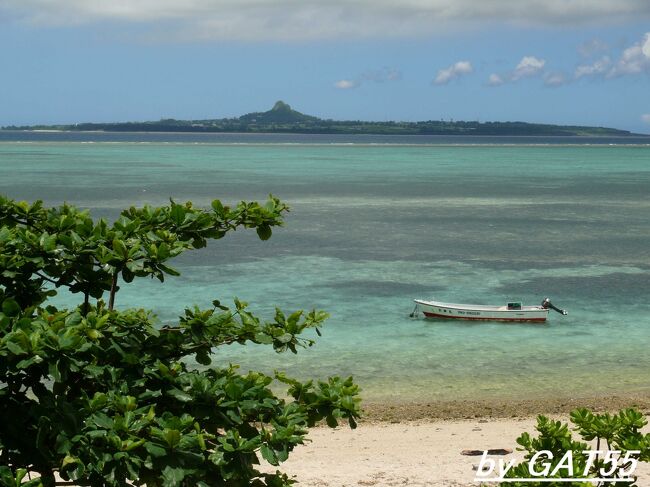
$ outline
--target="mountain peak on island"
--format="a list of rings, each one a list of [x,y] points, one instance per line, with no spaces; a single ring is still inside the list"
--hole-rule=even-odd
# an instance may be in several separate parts
[[[292,110],[289,104],[286,103],[281,100],[278,100],[270,111],[276,112],[279,111],[291,112]]]
[[[278,100],[271,109],[265,112],[253,112],[239,117],[239,120],[243,122],[260,124],[273,123],[291,123],[311,121],[319,121],[317,117],[307,115],[292,109],[290,105],[281,100]]]

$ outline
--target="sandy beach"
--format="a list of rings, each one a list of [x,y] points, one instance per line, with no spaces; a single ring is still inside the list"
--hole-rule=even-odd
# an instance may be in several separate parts
[[[484,403],[456,405],[456,409],[437,409],[439,417],[425,417],[428,408],[424,405],[370,406],[366,419],[355,431],[343,426],[334,430],[323,427],[316,428],[309,433],[310,442],[294,451],[280,469],[306,487],[380,486],[475,487],[482,484],[475,481],[475,469],[482,457],[462,455],[462,450],[511,449],[513,454],[490,457],[496,459],[522,458],[522,453],[517,451],[516,439],[524,430],[534,434],[535,415],[529,413],[528,408],[543,407],[540,403],[527,401],[520,403],[509,403],[505,409],[493,409],[493,415],[452,419],[459,415],[468,417],[481,411],[485,413],[489,406]],[[640,398],[601,398],[601,407],[591,406],[598,411],[611,410],[635,404],[648,415],[650,403]],[[545,408],[539,409],[554,419],[568,421],[568,412],[556,413],[552,411],[576,409],[577,405],[566,401],[557,402],[545,401]],[[638,485],[650,485],[650,464],[639,464],[636,472],[639,476]],[[590,400],[577,401],[579,405],[589,406]],[[484,486],[497,484],[484,482]],[[435,409],[431,405],[430,416]],[[605,407],[614,405],[618,408]]]
[[[361,424],[357,430],[317,428],[310,435],[311,442],[293,452],[288,461],[282,466],[282,470],[297,480],[302,487],[380,486],[475,487],[482,484],[474,481],[476,468],[481,457],[460,454],[465,449],[513,449],[513,454],[489,457],[495,459],[522,459],[522,453],[516,451],[516,438],[524,431],[533,432],[535,419],[464,420],[442,420],[428,423],[414,422],[399,424]],[[646,463],[637,467],[638,485],[650,485],[650,465]]]

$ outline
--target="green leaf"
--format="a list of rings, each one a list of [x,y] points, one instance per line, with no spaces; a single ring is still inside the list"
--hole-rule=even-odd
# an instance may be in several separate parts
[[[278,466],[279,464],[278,458],[274,450],[267,445],[268,444],[263,444],[260,449],[263,458],[270,464],[274,466]]]
[[[288,343],[292,341],[293,337],[293,335],[289,333],[285,333],[280,336],[276,339],[282,343]]]
[[[16,485],[13,473],[9,467],[2,465],[0,468],[0,485],[8,487],[13,487]]]
[[[221,202],[220,200],[213,200],[211,204],[212,207],[215,212],[219,214],[223,214],[224,212],[224,207]]]
[[[172,206],[170,214],[172,219],[176,225],[180,225],[183,223],[185,216],[185,209],[180,205],[176,204],[172,204]]]
[[[166,260],[170,255],[170,251],[169,247],[165,242],[161,242],[159,246],[158,245],[158,250],[157,254],[159,260]]]
[[[8,227],[4,226],[3,226],[1,227],[0,228],[0,242],[5,242],[9,240],[11,238],[12,234]]]
[[[115,238],[112,243],[112,247],[113,249],[117,254],[125,259],[128,258],[128,251],[123,241],[119,239]]]
[[[6,316],[11,317],[17,316],[20,313],[21,309],[18,303],[12,298],[7,298],[2,303],[2,311]]]
[[[97,392],[96,392],[91,400],[90,399],[89,405],[91,409],[92,410],[96,410],[105,406],[108,401],[107,395],[103,393]]]
[[[108,417],[104,412],[98,412],[93,415],[90,419],[97,427],[105,429],[112,429],[114,423],[112,418]]]
[[[67,316],[65,322],[66,327],[74,327],[78,325],[82,322],[82,317],[80,313],[78,312],[74,312]]]
[[[243,301],[241,301],[237,298],[235,296],[234,301],[235,307],[237,311],[240,311],[244,309],[248,306],[248,303]]]
[[[210,462],[212,462],[214,465],[221,466],[225,465],[227,462],[226,458],[225,460],[224,452],[217,450],[210,454],[208,458]]]
[[[78,459],[68,454],[64,457],[64,458],[61,465],[62,468],[65,468],[67,465],[77,463],[78,461]]]
[[[133,272],[127,267],[126,267],[122,269],[122,276],[123,280],[127,283],[129,283],[133,281],[135,276]]]
[[[77,462],[75,467],[74,468],[67,471],[67,475],[71,481],[76,481],[84,477],[85,472],[85,468],[83,463],[81,462]]]
[[[179,401],[184,402],[189,402],[193,400],[193,397],[189,394],[185,392],[175,388],[173,388],[167,391],[167,395],[168,395],[174,398]]]
[[[272,235],[272,230],[270,226],[265,224],[257,227],[256,231],[259,238],[264,241],[268,240]]]
[[[9,351],[15,355],[23,355],[28,353],[26,349],[25,349],[19,344],[13,341],[7,341],[6,340],[5,345]]]
[[[222,305],[220,301],[218,300],[213,300],[212,303],[214,307],[222,310],[227,311],[229,308],[226,306]]]
[[[163,469],[162,476],[163,481],[162,486],[165,487],[177,487],[181,486],[182,482],[185,477],[185,470],[181,468],[173,468],[168,466]]]
[[[175,276],[179,276],[182,274],[176,270],[171,267],[164,265],[159,263],[158,266],[162,271],[169,275]]]
[[[202,350],[195,355],[195,360],[200,364],[206,366],[210,365],[212,362],[209,352],[206,350]]]
[[[47,252],[50,252],[56,248],[56,242],[57,240],[56,235],[49,235],[45,233],[41,236],[40,240],[40,244],[43,249]]]
[[[267,334],[263,333],[257,333],[254,338],[256,343],[263,344],[272,344],[273,342],[273,337]]]
[[[40,356],[36,355],[24,360],[22,360],[16,364],[16,368],[19,369],[25,369],[35,364],[39,364],[43,362],[43,358]],[[12,351],[12,353],[16,353],[14,352]]]
[[[180,441],[181,435],[180,431],[175,429],[167,429],[167,427],[164,431],[163,436],[165,440],[170,448],[174,448],[178,445]]]
[[[151,442],[145,442],[144,446],[148,453],[153,457],[157,458],[165,456],[167,454],[167,450],[164,448],[158,445]]]

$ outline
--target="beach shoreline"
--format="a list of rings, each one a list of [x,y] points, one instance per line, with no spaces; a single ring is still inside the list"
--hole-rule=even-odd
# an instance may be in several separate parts
[[[430,421],[472,419],[530,418],[540,414],[551,415],[567,415],[573,410],[583,407],[596,412],[615,412],[625,408],[634,407],[650,416],[650,391],[646,393],[624,394],[582,397],[564,397],[517,399],[436,400],[424,402],[420,401],[367,401],[362,402],[363,414],[362,422],[373,423],[386,423],[412,421]]]
[[[440,410],[433,404],[422,405],[404,404],[395,406],[365,405],[365,415],[357,429],[353,430],[344,425],[335,429],[320,426],[310,430],[307,443],[297,448],[279,468],[303,487],[392,486],[433,487],[478,487],[498,485],[494,482],[481,482],[476,480],[476,471],[482,456],[468,455],[466,450],[504,450],[511,453],[489,456],[496,461],[523,461],[523,452],[517,450],[516,439],[525,431],[536,437],[536,415],[544,414],[555,420],[569,422],[569,411],[578,407],[588,407],[600,412],[607,411],[615,412],[624,407],[637,406],[646,416],[650,415],[650,396],[639,398],[618,397],[583,399],[566,402],[551,400],[521,401],[514,403],[489,403],[493,406],[505,406],[488,411],[488,403],[478,401],[449,403]],[[635,472],[638,477],[637,485],[650,485],[650,463],[640,463]],[[643,432],[650,432],[647,425]],[[268,466],[271,472],[276,468]]]

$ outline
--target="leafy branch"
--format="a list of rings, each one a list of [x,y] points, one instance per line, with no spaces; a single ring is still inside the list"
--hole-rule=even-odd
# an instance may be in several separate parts
[[[255,343],[271,346],[277,353],[313,346],[314,340],[303,335],[311,330],[318,334],[328,314],[318,311],[285,313],[278,308],[270,321],[251,313],[248,303],[235,299],[232,308],[215,299],[210,308],[185,308],[177,323],[160,327],[150,312],[140,309],[117,310],[114,305],[120,279],[127,284],[140,277],[156,277],[162,282],[165,276],[179,274],[167,262],[184,251],[204,247],[209,239],[219,239],[237,228],[254,228],[262,240],[268,239],[288,208],[272,196],[265,205],[242,202],[232,209],[215,200],[207,211],[188,204],[125,210],[113,225],[91,219],[88,213],[67,205],[46,210],[41,203],[17,203],[0,197],[0,417],[12,420],[0,422],[0,487],[50,487],[56,485],[181,487],[186,486],[287,486],[294,482],[281,472],[265,473],[257,469],[261,457],[275,467],[285,460],[292,450],[305,441],[308,428],[323,420],[332,427],[345,420],[353,428],[359,415],[359,389],[350,378],[301,383],[278,372],[273,377],[257,372],[239,373],[237,367],[215,363],[220,345]],[[58,309],[47,302],[57,291],[52,286],[83,294],[84,300],[74,309]],[[286,398],[277,397],[271,387],[274,382],[287,385]],[[192,359],[203,367],[190,367]]]

